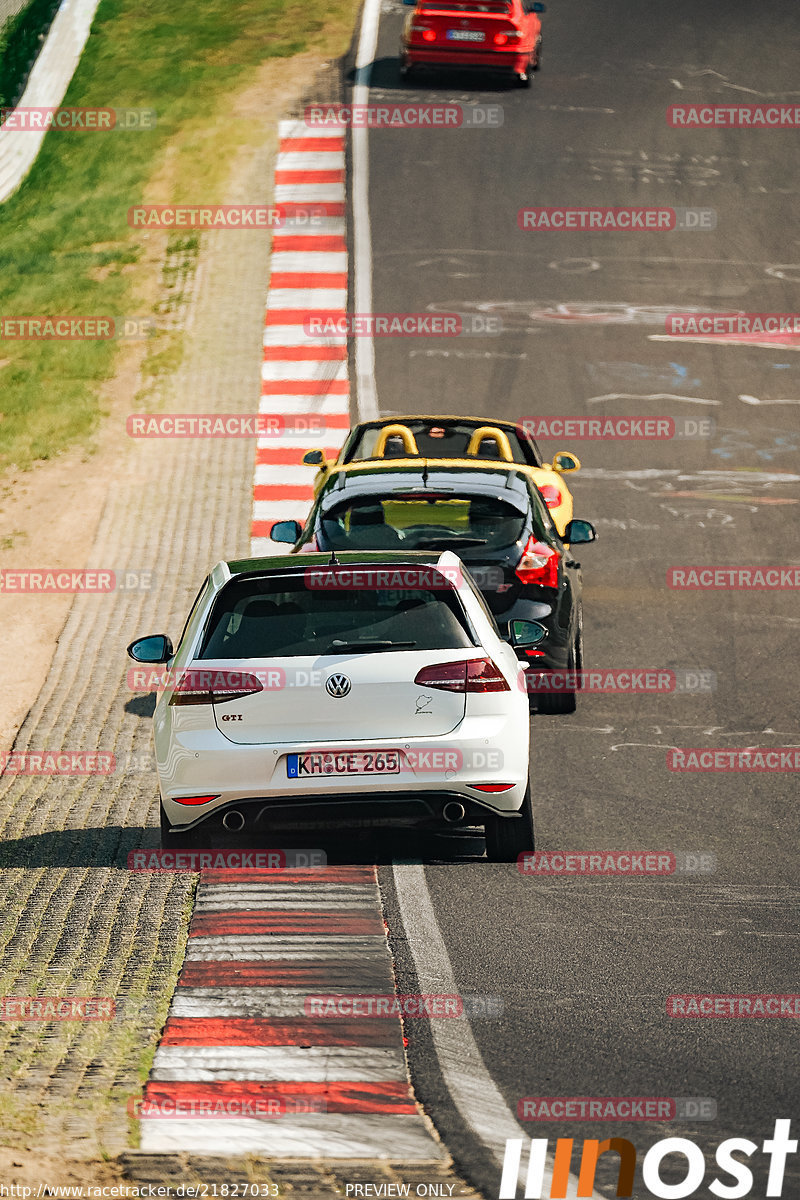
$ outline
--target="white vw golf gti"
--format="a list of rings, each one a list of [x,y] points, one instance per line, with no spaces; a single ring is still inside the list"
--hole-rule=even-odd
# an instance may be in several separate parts
[[[200,843],[214,845],[214,832],[242,830],[256,844],[266,845],[278,830],[396,826],[436,829],[484,825],[489,859],[507,862],[534,848],[529,772],[529,707],[518,650],[535,643],[545,633],[536,622],[512,622],[512,646],[503,641],[479,591],[454,554],[378,552],[219,562],[204,581],[176,649],[165,634],[139,638],[127,650],[138,664],[164,664],[154,715],[154,738],[161,797],[162,844],[177,847]]]

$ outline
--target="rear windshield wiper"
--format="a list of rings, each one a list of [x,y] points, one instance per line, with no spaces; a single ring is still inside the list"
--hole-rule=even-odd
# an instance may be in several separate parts
[[[324,653],[363,652],[374,652],[389,649],[396,649],[400,648],[409,649],[417,645],[416,641],[367,640],[348,642],[336,638]]]

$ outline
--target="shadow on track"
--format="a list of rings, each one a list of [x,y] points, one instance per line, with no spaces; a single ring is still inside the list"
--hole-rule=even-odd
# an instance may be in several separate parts
[[[442,91],[451,92],[455,90],[467,93],[485,95],[502,94],[519,91],[515,80],[496,73],[475,71],[444,67],[414,71],[405,79],[400,78],[398,57],[382,57],[374,60],[371,66],[370,89],[381,91],[416,92],[420,90],[433,92]],[[352,84],[355,80],[355,70],[347,72],[347,79]]]
[[[442,863],[476,862],[483,857],[484,845],[481,834],[436,835],[395,831],[356,831],[336,832],[316,830],[301,836],[277,836],[269,843],[228,835],[223,838],[215,837],[212,846],[200,839],[197,848],[202,850],[213,849],[306,849],[323,850],[330,865],[378,865],[405,860]],[[105,827],[51,831],[7,840],[0,845],[0,869],[30,869],[50,867],[78,867],[127,869],[128,855],[135,850],[156,849],[160,846],[159,830],[155,827],[109,825]]]

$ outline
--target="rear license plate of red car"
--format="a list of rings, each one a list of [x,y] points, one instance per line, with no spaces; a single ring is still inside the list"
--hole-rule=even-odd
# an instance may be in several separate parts
[[[483,42],[485,39],[485,33],[481,31],[459,30],[451,30],[447,30],[447,38],[451,40],[471,42]]]
[[[310,752],[287,755],[287,778],[302,778],[320,776],[336,776],[370,774],[392,774],[400,772],[399,752],[395,750],[381,751],[339,752]]]

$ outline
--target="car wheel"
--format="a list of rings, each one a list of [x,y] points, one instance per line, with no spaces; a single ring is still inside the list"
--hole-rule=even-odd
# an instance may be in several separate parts
[[[522,88],[530,88],[531,84],[531,76],[530,71],[524,71],[516,74],[517,85]]]
[[[195,843],[195,835],[194,830],[178,831],[171,831],[170,823],[161,804],[160,807],[161,849],[184,849],[192,847]]]
[[[542,715],[566,715],[574,713],[577,708],[577,688],[572,690],[556,693],[550,693],[543,691],[538,694],[536,704],[538,713]],[[584,658],[582,608],[578,614],[577,628],[574,642],[568,658],[568,671],[578,672],[582,670]]]
[[[405,58],[401,57],[400,59],[399,72],[401,80],[407,80],[411,74],[412,69]]]
[[[534,826],[532,806],[531,786],[529,781],[518,818],[508,818],[492,815],[487,817],[485,824],[485,834],[487,858],[493,862],[516,862],[520,854],[533,852],[535,848]]]

